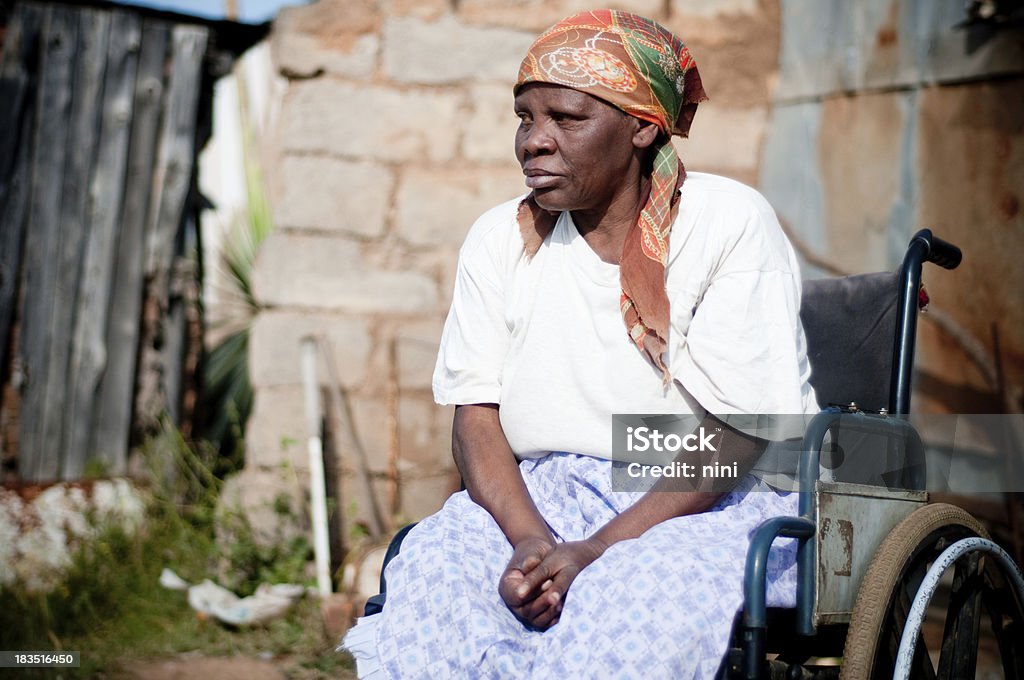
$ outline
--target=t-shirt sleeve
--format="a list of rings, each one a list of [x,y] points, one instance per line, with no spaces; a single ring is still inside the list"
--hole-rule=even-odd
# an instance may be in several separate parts
[[[501,252],[501,244],[488,224],[477,222],[459,254],[452,304],[444,326],[432,383],[435,402],[441,404],[500,403],[502,372],[510,340],[510,331],[505,318],[505,299],[503,285],[505,275]]]
[[[708,281],[682,337],[669,341],[676,351],[670,358],[670,369],[675,379],[709,412],[721,417],[731,414],[805,414],[817,411],[812,389],[808,383],[809,365],[806,355],[806,342],[799,317],[800,292],[801,288],[798,265],[772,211],[766,206],[754,211],[744,225],[719,238],[717,265],[708,273]]]

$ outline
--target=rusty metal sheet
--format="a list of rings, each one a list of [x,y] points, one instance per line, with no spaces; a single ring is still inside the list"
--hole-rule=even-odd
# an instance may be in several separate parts
[[[772,110],[764,144],[760,168],[758,186],[772,205],[781,221],[817,252],[824,252],[827,248],[827,236],[825,220],[827,206],[819,165],[818,137],[821,125],[822,105],[818,102],[776,106]],[[806,266],[801,270],[805,278],[816,278],[826,275],[820,270]]]
[[[781,9],[780,76],[776,99],[782,101],[871,89],[888,89],[964,81],[1024,72],[1024,29],[1018,26],[962,25],[967,18],[965,3],[955,0],[861,0],[854,2],[842,0],[782,0]]]
[[[758,185],[785,225],[815,253],[838,255],[835,261],[852,273],[895,269],[902,260],[911,234],[921,226],[918,213],[918,157],[920,105],[922,98],[917,90],[868,94],[858,97],[775,105],[772,111],[764,143]],[[804,278],[822,277],[828,274],[808,265],[802,265]]]

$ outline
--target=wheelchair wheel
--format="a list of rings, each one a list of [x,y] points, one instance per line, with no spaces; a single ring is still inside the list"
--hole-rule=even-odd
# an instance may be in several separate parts
[[[840,676],[842,680],[871,680],[893,676],[898,652],[913,600],[929,567],[948,546],[964,538],[977,537],[988,538],[986,530],[968,513],[952,505],[936,504],[926,506],[912,513],[882,543],[862,582],[851,618]],[[911,678],[956,680],[975,677],[982,611],[987,613],[1001,656],[1005,678],[1024,678],[1024,606],[996,562],[979,553],[966,553],[955,565],[941,642],[930,652],[922,635],[917,638],[910,673]],[[933,664],[933,655],[938,657],[937,669]]]

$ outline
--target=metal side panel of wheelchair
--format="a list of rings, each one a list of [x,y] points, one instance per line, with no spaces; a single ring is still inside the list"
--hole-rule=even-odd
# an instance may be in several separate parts
[[[861,484],[819,482],[817,488],[815,514],[817,518],[815,588],[816,595],[813,616],[815,627],[832,624],[848,624],[857,598],[858,588],[884,539],[904,520],[927,502],[927,493],[920,491],[879,488]]]
[[[1024,679],[1024,579],[1019,568],[971,515],[956,506],[928,503],[925,482],[924,446],[908,418],[921,270],[926,261],[951,270],[960,264],[960,250],[923,230],[912,238],[901,271],[806,283],[801,311],[812,365],[812,383],[825,410],[813,419],[802,443],[799,475],[800,517],[777,517],[762,524],[753,536],[747,560],[743,607],[732,646],[719,675],[726,678],[841,678],[845,680],[975,678],[983,622],[995,640],[1005,679]],[[764,569],[770,544],[779,536],[799,538],[797,610],[766,610]],[[921,624],[929,608],[943,617],[941,638],[925,640]],[[815,662],[815,657],[842,657],[841,664]],[[850,459],[861,464],[836,473]],[[933,598],[941,582],[944,586],[941,598]],[[869,329],[865,335],[854,331],[854,326]]]

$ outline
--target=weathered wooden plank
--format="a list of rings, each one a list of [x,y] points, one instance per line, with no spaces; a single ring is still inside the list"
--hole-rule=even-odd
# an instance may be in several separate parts
[[[135,86],[135,104],[127,171],[124,208],[116,271],[107,330],[108,363],[102,379],[93,439],[93,455],[99,455],[119,467],[126,461],[130,434],[144,286],[145,235],[164,85],[164,68],[170,34],[170,24],[152,19],[143,22],[140,61]]]
[[[196,288],[195,282],[196,270],[187,253],[198,252],[198,245],[195,210],[187,209],[183,219],[183,254],[175,254],[167,313],[163,319],[165,343],[163,351],[166,370],[163,375],[167,414],[173,422],[180,425],[182,421],[182,406],[185,360],[189,350],[188,333],[188,318],[189,306],[195,302],[191,294]]]
[[[39,46],[38,42],[42,21],[42,13],[38,8],[18,5],[9,20],[0,54],[0,102],[5,102],[0,108],[0,210],[6,204],[5,196],[8,190],[8,179],[12,173],[17,150],[22,144],[23,140],[20,136],[22,118],[26,109],[26,103],[30,103]]]
[[[34,163],[22,279],[24,294],[20,350],[25,372],[19,436],[19,473],[23,480],[44,481],[57,479],[59,471],[59,452],[45,449],[43,433],[44,415],[47,408],[46,394],[49,345],[52,340],[48,335],[55,290],[64,159],[67,142],[77,23],[71,10],[62,6],[47,7],[44,22],[36,124],[33,137]]]
[[[77,296],[88,213],[88,188],[94,168],[96,143],[99,125],[99,110],[110,25],[109,13],[84,8],[73,13],[78,27],[69,122],[69,143],[66,148],[58,232],[55,246],[56,266],[52,274],[54,286],[48,325],[49,344],[46,373],[45,406],[43,410],[40,445],[46,452],[54,452],[60,459],[66,419],[66,394],[73,326],[76,315]],[[68,479],[67,472],[61,465],[61,478]],[[73,478],[79,478],[80,469]]]
[[[79,288],[78,309],[72,345],[68,403],[70,422],[67,434],[70,450],[88,456],[100,379],[107,362],[106,334],[120,218],[123,202],[132,110],[141,34],[141,20],[134,14],[118,11],[112,13],[102,102],[101,125],[97,147],[96,168],[89,191],[91,208],[88,218],[89,227]],[[121,471],[109,461],[103,461],[111,472]]]
[[[147,246],[147,274],[153,278],[160,271],[166,279],[174,250],[175,242],[182,224],[183,212],[191,181],[195,151],[195,133],[198,99],[201,86],[201,66],[209,32],[205,27],[180,25],[174,27],[171,70],[164,122],[161,134],[155,178],[155,200]],[[165,294],[167,283],[164,279],[161,292]]]
[[[11,349],[11,330],[17,303],[17,283],[25,232],[26,211],[29,194],[32,151],[31,142],[36,99],[30,96],[35,87],[37,59],[43,16],[38,8],[19,5],[9,20],[0,58],[0,100],[10,104],[0,108],[0,376],[4,376]]]
[[[143,369],[149,374],[143,377],[140,416],[145,422],[153,422],[169,407],[166,377],[170,371],[180,371],[182,367],[169,364],[167,351],[156,349],[155,338],[167,332],[163,317],[167,313],[171,270],[177,240],[182,227],[185,205],[191,185],[195,152],[195,133],[202,74],[201,68],[208,37],[207,28],[193,26],[175,26],[172,37],[172,61],[154,179],[154,192],[147,235],[147,309],[154,310],[156,316],[147,320],[142,341]],[[153,376],[161,381],[156,386],[152,382]]]

